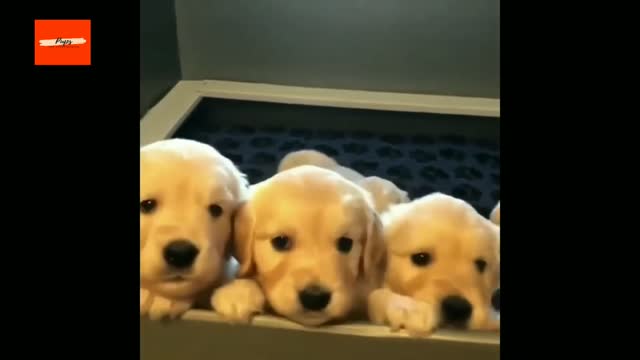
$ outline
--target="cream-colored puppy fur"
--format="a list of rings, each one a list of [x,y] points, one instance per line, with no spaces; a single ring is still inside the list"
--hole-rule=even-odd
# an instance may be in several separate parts
[[[409,198],[407,192],[399,188],[391,181],[375,176],[366,177],[354,170],[341,165],[336,161],[324,153],[314,150],[299,150],[287,154],[281,161],[278,168],[278,172],[304,165],[312,165],[331,170],[339,174],[360,186],[371,194],[374,204],[375,209],[380,213],[384,212],[392,205],[409,202]]]
[[[319,151],[306,149],[292,152],[283,157],[278,167],[278,173],[295,167],[298,167],[304,165],[312,165],[334,171],[343,176],[351,181],[356,182],[365,178],[363,175],[356,171],[347,167],[341,165],[331,157]]]
[[[491,221],[498,226],[500,226],[500,201],[493,210],[490,216]],[[498,286],[496,292],[494,292],[494,297],[493,295],[492,302],[495,309],[499,311],[500,309],[500,282],[498,282]],[[500,261],[500,244],[498,244],[498,261]]]
[[[498,202],[494,209],[492,211],[490,215],[490,221],[492,222],[499,227],[500,225],[500,202]],[[498,238],[498,253],[500,256],[500,238]]]
[[[177,317],[190,308],[200,295],[206,296],[223,277],[223,269],[229,253],[227,249],[232,230],[232,215],[239,203],[244,200],[248,191],[246,179],[231,162],[212,147],[195,141],[180,139],[157,141],[140,149],[140,270],[141,290],[140,309],[141,315],[148,315],[152,318]]]
[[[217,290],[212,298],[213,309],[232,322],[248,322],[254,314],[263,312],[267,306],[276,313],[298,323],[309,326],[316,326],[357,316],[366,316],[366,301],[368,293],[381,285],[384,256],[384,246],[381,236],[381,224],[366,192],[348,180],[332,171],[318,167],[305,165],[286,170],[252,187],[249,200],[238,212],[235,222],[235,256],[241,264],[237,280]]]
[[[439,193],[435,193],[415,200],[410,203],[395,206],[383,216],[384,232],[387,245],[387,265],[384,287],[372,293],[369,299],[369,314],[372,321],[379,324],[388,324],[393,328],[404,328],[413,334],[428,335],[439,326],[455,325],[477,330],[499,330],[499,321],[491,316],[491,297],[498,283],[499,275],[498,247],[500,233],[499,228],[478,213],[467,202]]]
[[[376,176],[370,176],[355,182],[357,184],[370,193],[373,199],[376,211],[380,214],[388,211],[391,206],[398,204],[406,203],[410,201],[409,197],[407,192],[398,188],[393,182]]]
[[[492,211],[490,217],[491,221],[497,225],[500,225],[500,202],[498,202],[498,204],[496,206]]]

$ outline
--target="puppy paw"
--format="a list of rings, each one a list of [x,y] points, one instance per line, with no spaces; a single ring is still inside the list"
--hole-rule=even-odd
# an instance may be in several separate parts
[[[150,306],[151,295],[149,291],[141,288],[140,291],[140,315],[143,316],[147,314]]]
[[[469,330],[478,331],[500,331],[500,318],[499,314],[500,313],[496,314],[491,311],[477,311],[472,318],[468,326]]]
[[[500,332],[500,320],[498,319],[489,319],[481,323],[472,324],[469,326],[469,330],[480,331]]]
[[[172,300],[153,294],[150,291],[140,288],[140,316],[148,316],[151,320],[170,319],[174,319],[180,316],[190,309],[192,305],[192,302],[181,300]]]
[[[229,284],[218,289],[213,295],[211,300],[211,304],[214,310],[223,318],[232,323],[249,323],[254,315],[262,313],[265,305],[265,297],[260,287],[255,281],[246,279],[237,279]]]
[[[432,305],[425,302],[417,301],[409,297],[394,294],[389,299],[385,313],[387,321],[392,331],[397,331],[401,329],[405,329],[409,335],[419,337],[429,336],[434,332],[438,324],[437,317],[437,311]]]
[[[490,320],[487,325],[486,330],[491,331],[495,331],[500,332],[500,320],[498,319],[496,320]]]

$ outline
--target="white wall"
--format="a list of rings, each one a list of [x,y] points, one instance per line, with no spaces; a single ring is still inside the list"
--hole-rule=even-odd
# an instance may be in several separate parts
[[[180,59],[183,78],[188,80],[213,79],[258,82],[317,87],[391,91],[500,98],[500,57],[499,0],[214,0],[176,0],[176,9]]]

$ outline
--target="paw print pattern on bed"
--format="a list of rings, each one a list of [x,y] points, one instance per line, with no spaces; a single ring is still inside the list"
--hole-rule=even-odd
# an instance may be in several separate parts
[[[313,148],[334,157],[337,161],[358,171],[367,176],[374,175],[389,179],[408,192],[412,198],[438,191],[464,199],[474,206],[481,214],[487,216],[500,198],[500,156],[498,144],[455,136],[436,136],[420,135],[410,136],[379,134],[362,131],[342,132],[327,130],[313,130],[297,128],[232,126],[217,125],[203,129],[198,126],[183,126],[174,137],[184,137],[205,142],[214,146],[224,155],[232,159],[241,170],[246,173],[252,183],[259,182],[274,174],[281,158],[289,152],[306,148]]]

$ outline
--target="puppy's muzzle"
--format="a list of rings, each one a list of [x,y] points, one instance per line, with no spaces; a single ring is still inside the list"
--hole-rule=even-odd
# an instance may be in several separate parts
[[[466,299],[462,297],[458,296],[449,296],[442,300],[441,307],[443,316],[446,323],[455,324],[463,324],[467,322],[471,316],[473,309],[471,303]]]
[[[327,307],[331,300],[331,292],[320,286],[312,285],[308,286],[298,293],[299,301],[305,310],[312,311],[321,311]]]
[[[193,264],[199,253],[198,248],[189,241],[181,239],[170,242],[164,249],[163,256],[167,264],[176,269],[184,269],[188,268]]]

